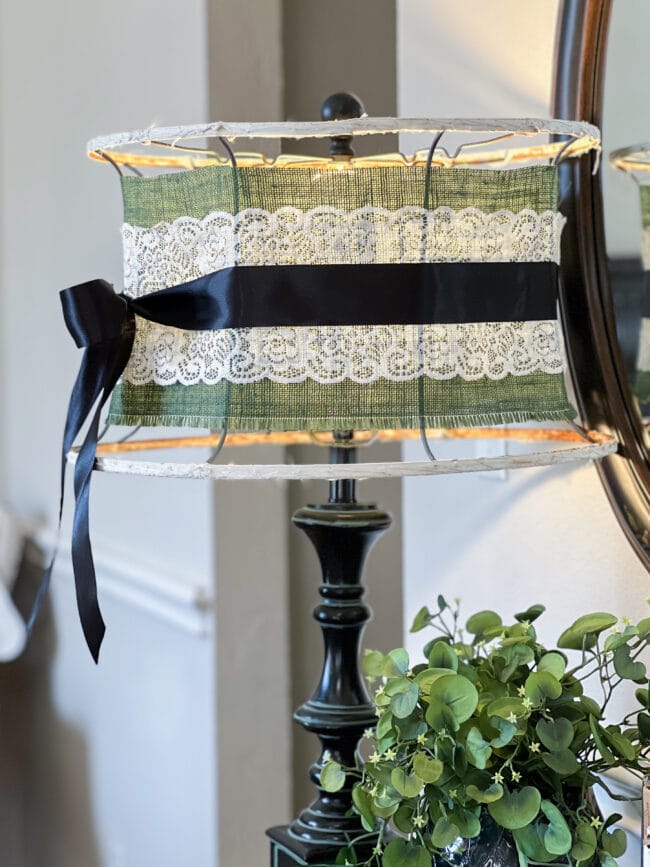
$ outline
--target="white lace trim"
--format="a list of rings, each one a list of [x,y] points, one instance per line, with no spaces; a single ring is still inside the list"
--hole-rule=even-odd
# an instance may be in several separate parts
[[[295,383],[310,379],[320,383],[333,383],[349,380],[359,383],[368,383],[384,378],[394,381],[408,381],[423,375],[439,380],[460,377],[465,380],[500,379],[509,374],[522,375],[534,372],[559,373],[563,370],[560,330],[557,321],[509,322],[405,326],[282,327],[189,332],[168,328],[138,319],[137,339],[123,378],[133,384],[214,384],[222,380],[242,384],[267,379],[280,383]]]
[[[125,291],[139,295],[178,284],[233,265],[266,265],[388,263],[452,261],[559,261],[561,232],[565,219],[561,214],[548,210],[541,213],[526,209],[517,213],[507,210],[487,213],[473,207],[457,210],[444,206],[428,211],[420,207],[404,207],[394,211],[376,207],[365,207],[351,211],[322,206],[306,211],[286,206],[273,212],[254,208],[244,210],[234,216],[225,212],[214,212],[203,218],[181,217],[171,223],[163,222],[149,229],[123,224]]]
[[[185,217],[147,229],[124,224],[125,291],[137,296],[186,281],[231,265],[418,262],[423,261],[559,261],[559,245],[564,216],[550,210],[539,214],[531,210],[486,213],[473,207],[457,211],[444,206],[431,211],[409,206],[395,211],[368,207],[349,212],[322,206],[306,212],[287,206],[274,212],[250,208],[235,216],[219,211],[201,219]],[[365,384],[383,378],[400,382],[424,375],[438,379],[493,379],[539,371],[558,374],[563,368],[558,325],[554,321],[411,326],[285,327],[186,332],[138,319],[135,345],[123,379],[133,384],[213,384],[223,380],[243,384],[265,379],[289,384],[311,379],[324,384],[352,380]]]

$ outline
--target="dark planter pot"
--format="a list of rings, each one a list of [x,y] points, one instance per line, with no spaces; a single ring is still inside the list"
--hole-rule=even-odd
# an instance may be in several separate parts
[[[483,814],[482,819],[482,830],[478,837],[471,839],[465,839],[461,838],[448,847],[443,858],[439,857],[433,857],[433,867],[518,867],[519,863],[517,852],[512,835],[493,821],[488,814]]]

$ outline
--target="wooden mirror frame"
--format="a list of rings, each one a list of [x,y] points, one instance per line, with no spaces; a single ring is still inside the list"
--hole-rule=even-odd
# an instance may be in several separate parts
[[[635,407],[618,341],[605,244],[603,201],[600,173],[593,175],[596,155],[565,162],[560,169],[561,209],[569,217],[562,243],[562,285],[560,293],[560,308],[565,331],[569,364],[575,388],[579,414],[588,427],[616,436],[620,443],[619,454],[602,459],[596,466],[614,511],[633,548],[650,570],[650,467],[640,417]],[[554,117],[588,121],[602,128],[602,119],[608,30],[613,0],[561,0],[559,11],[552,106]]]

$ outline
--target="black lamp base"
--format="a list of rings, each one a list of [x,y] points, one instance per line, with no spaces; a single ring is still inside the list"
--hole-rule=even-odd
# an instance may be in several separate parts
[[[333,865],[337,852],[333,851],[331,846],[319,847],[301,840],[292,835],[289,826],[277,826],[267,830],[267,835],[271,838],[270,859],[270,867],[291,867],[295,865]]]

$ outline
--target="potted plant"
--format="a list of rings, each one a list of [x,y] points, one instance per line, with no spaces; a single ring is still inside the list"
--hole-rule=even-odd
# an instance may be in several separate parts
[[[518,614],[509,626],[493,611],[477,612],[460,629],[458,601],[451,606],[440,596],[435,612],[423,607],[414,620],[412,633],[430,627],[438,633],[424,648],[425,662],[413,665],[402,647],[386,654],[366,650],[363,667],[374,691],[378,719],[376,730],[368,730],[369,754],[357,768],[345,768],[328,756],[321,772],[322,786],[336,792],[352,776],[354,807],[369,834],[377,834],[377,843],[367,863],[384,867],[431,867],[435,865],[515,865],[556,864],[613,867],[626,848],[626,834],[615,826],[621,815],[601,816],[591,791],[600,785],[612,795],[601,775],[609,769],[623,767],[642,778],[644,771],[643,751],[650,741],[650,701],[645,664],[638,659],[650,641],[650,617],[635,624],[604,612],[583,615],[562,633],[555,648],[546,649],[538,640],[534,624],[545,608],[537,604]],[[628,683],[640,706],[616,723],[605,717],[613,694]],[[339,863],[356,863],[353,842],[341,855]],[[585,687],[598,690],[598,699],[586,695]]]

